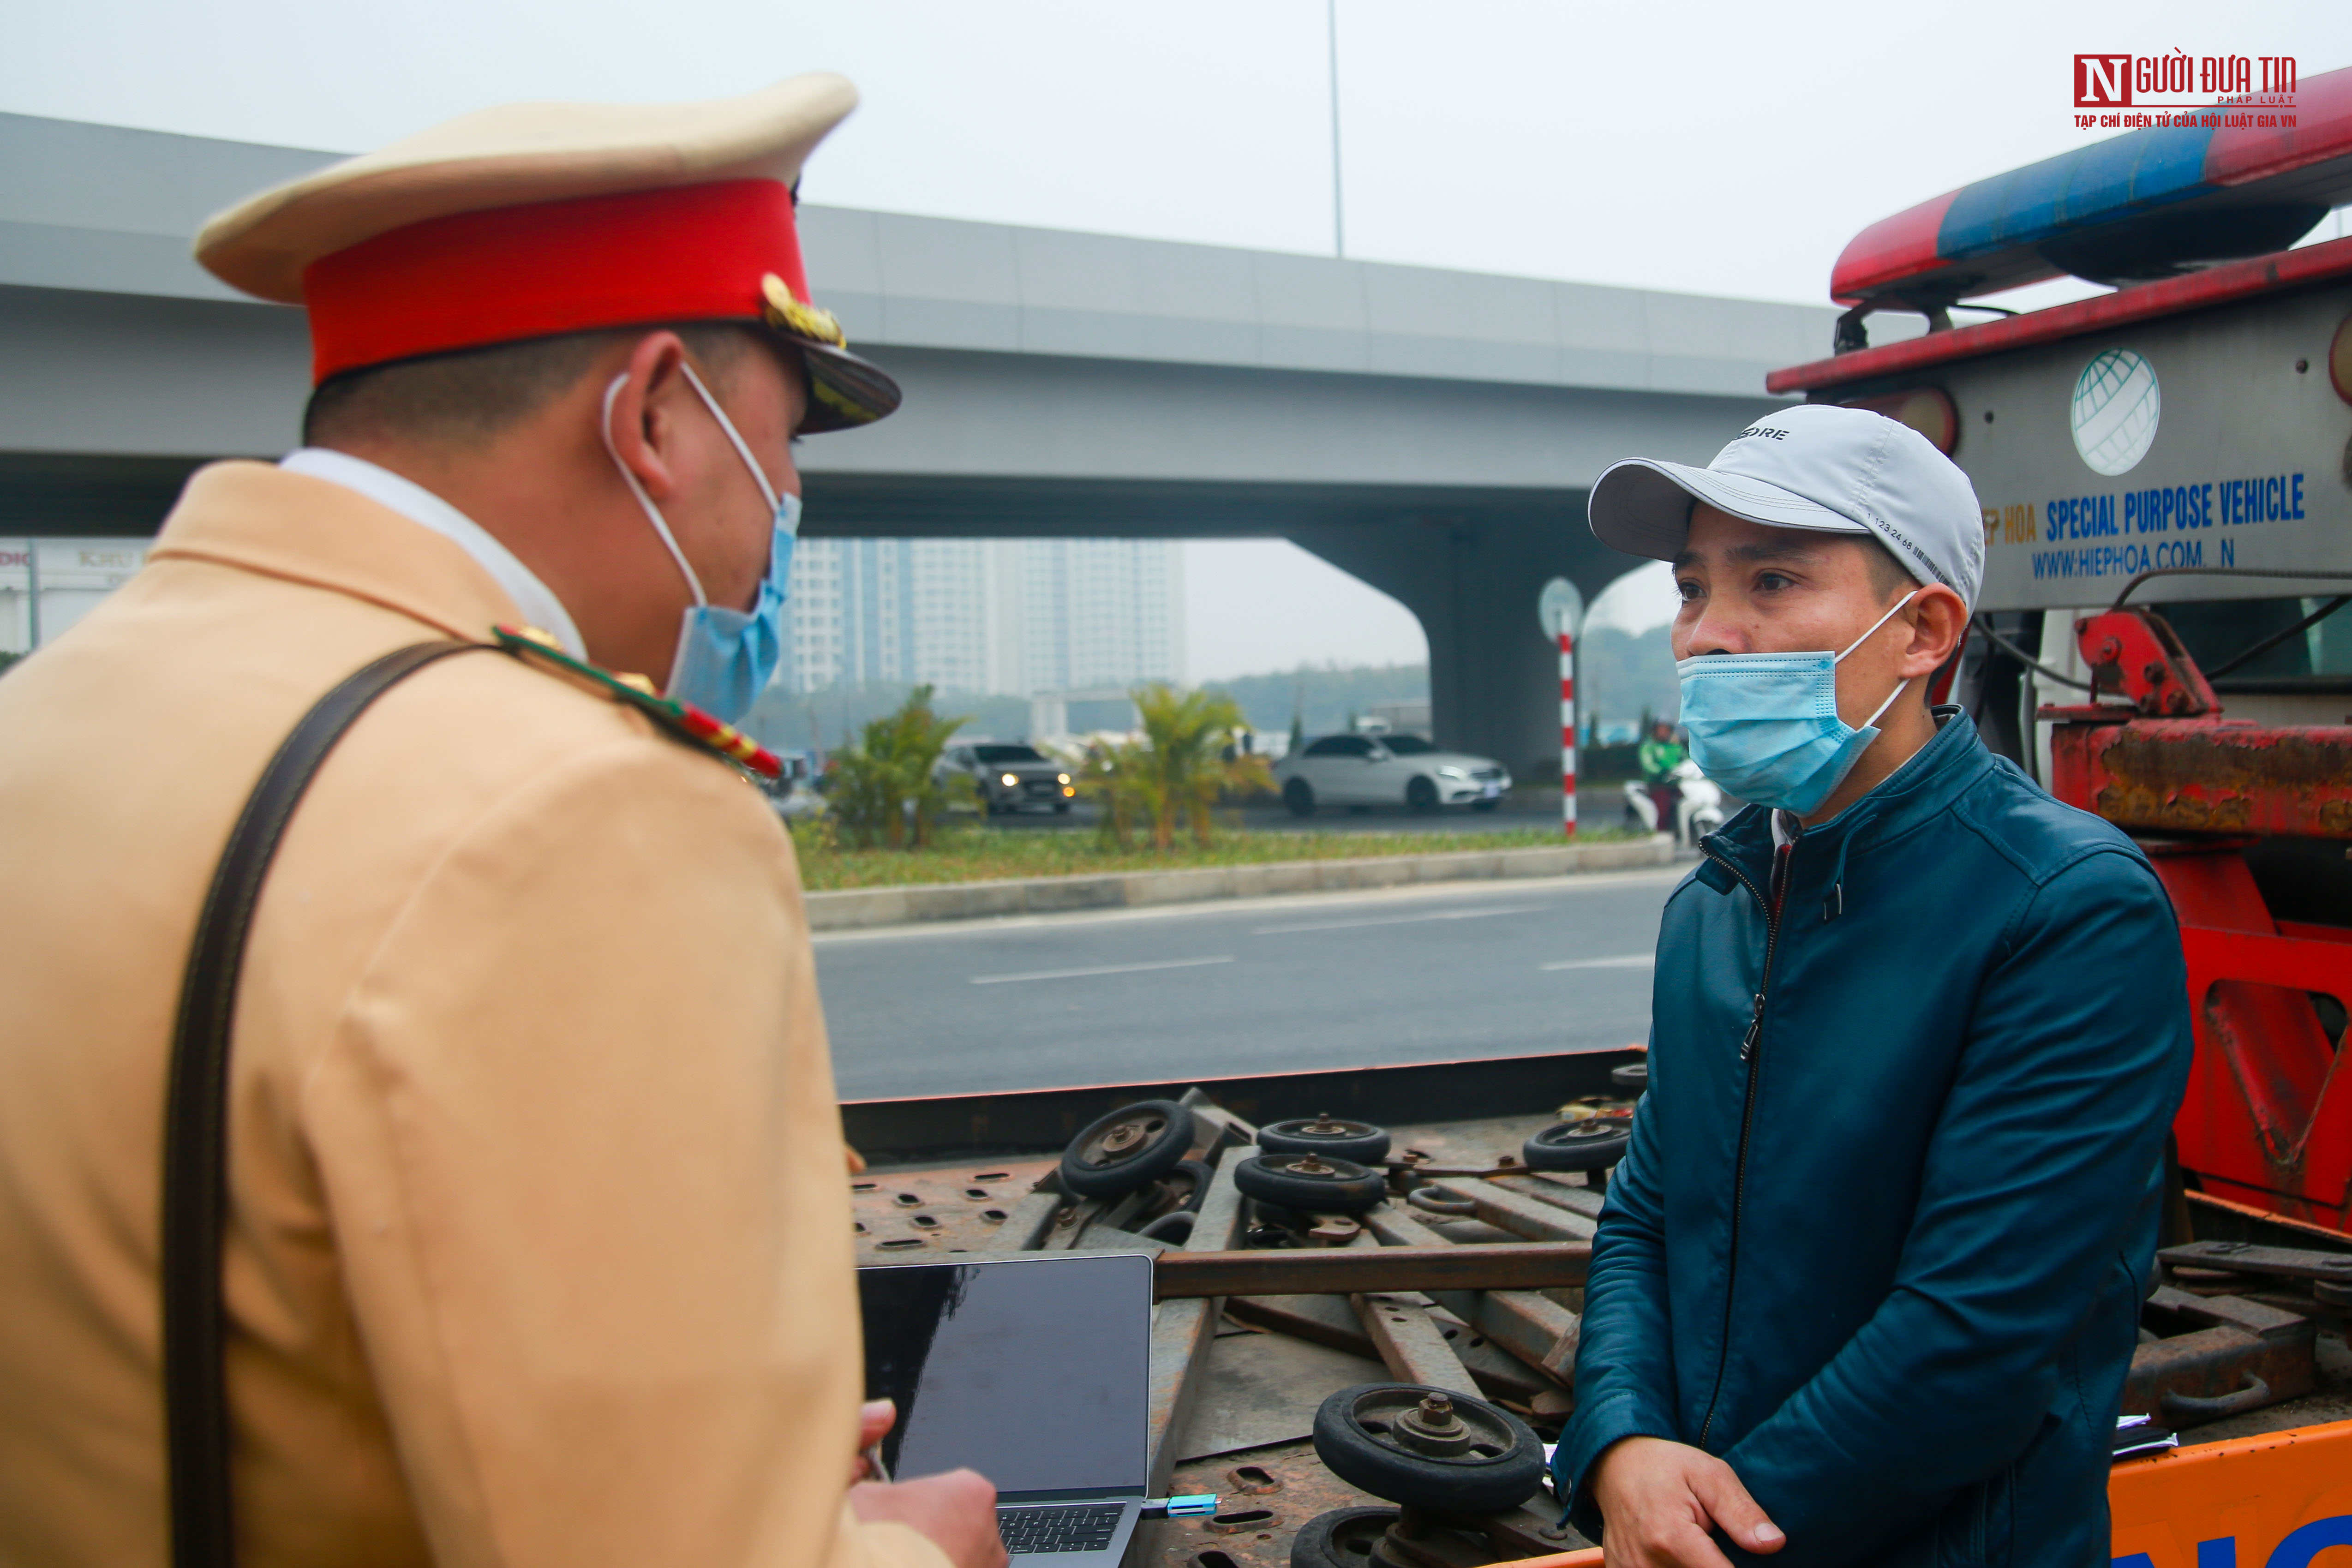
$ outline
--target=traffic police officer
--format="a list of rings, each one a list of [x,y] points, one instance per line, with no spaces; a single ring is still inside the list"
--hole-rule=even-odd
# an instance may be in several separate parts
[[[886,416],[898,392],[810,300],[792,213],[802,161],[856,102],[847,81],[810,75],[732,100],[668,107],[517,106],[467,117],[258,195],[206,226],[197,258],[235,287],[308,310],[317,379],[302,449],[282,464],[219,463],[194,475],[137,579],[0,683],[0,1561],[156,1564],[168,1555],[158,1298],[160,1152],[167,1054],[196,917],[232,823],[278,743],[325,691],[387,651],[444,637],[510,647],[436,662],[382,697],[329,758],[292,820],[253,916],[231,1054],[224,1288],[236,1552],[247,1563],[769,1563],[848,1568],[992,1568],[1001,1561],[988,1483],[971,1474],[851,1489],[861,1379],[839,1121],[793,848],[737,763],[759,752],[730,728],[775,668],[799,489],[790,439]]]

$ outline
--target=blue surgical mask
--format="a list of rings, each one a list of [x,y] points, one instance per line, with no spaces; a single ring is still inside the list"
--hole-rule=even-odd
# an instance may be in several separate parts
[[[1875,722],[1910,683],[1902,680],[1860,728],[1847,726],[1838,714],[1834,668],[1887,623],[1918,591],[1902,598],[1843,653],[1815,652],[1698,656],[1678,661],[1682,723],[1688,731],[1693,759],[1705,774],[1738,797],[1802,816],[1819,809],[1879,734]]]
[[[740,434],[690,365],[680,365],[684,374],[733,446],[773,513],[771,561],[751,611],[712,605],[658,509],[614,448],[611,434],[612,409],[626,374],[614,379],[604,399],[602,432],[608,453],[687,582],[697,603],[685,611],[666,695],[698,708],[728,724],[739,723],[748,713],[781,664],[783,647],[782,616],[802,510],[798,495],[777,494]]]

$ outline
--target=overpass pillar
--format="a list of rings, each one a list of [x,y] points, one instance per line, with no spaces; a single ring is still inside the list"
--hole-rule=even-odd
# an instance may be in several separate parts
[[[1396,598],[1417,615],[1429,642],[1434,740],[1439,745],[1496,757],[1518,778],[1556,777],[1560,763],[1558,643],[1544,635],[1538,615],[1538,596],[1548,579],[1561,575],[1575,583],[1587,602],[1639,562],[1600,545],[1588,531],[1583,492],[1566,492],[1556,506],[1475,514],[1418,516],[1379,524],[1322,527],[1292,534],[1294,542]]]

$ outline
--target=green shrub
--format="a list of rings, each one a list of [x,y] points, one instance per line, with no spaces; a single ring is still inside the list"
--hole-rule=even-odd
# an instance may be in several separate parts
[[[953,804],[968,803],[972,797],[972,781],[961,775],[940,779],[935,769],[949,739],[966,719],[939,716],[931,708],[933,687],[917,686],[898,710],[865,724],[859,742],[836,754],[828,813],[856,847],[917,849],[931,843],[940,816]]]

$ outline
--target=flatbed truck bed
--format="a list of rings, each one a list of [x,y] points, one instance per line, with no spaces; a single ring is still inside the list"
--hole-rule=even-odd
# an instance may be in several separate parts
[[[1389,1245],[1399,1266],[1437,1246],[1460,1249],[1465,1280],[1540,1247],[1562,1255],[1561,1279],[1574,1277],[1606,1190],[1583,1175],[1532,1173],[1517,1163],[1525,1140],[1572,1105],[1621,1115],[1628,1107],[1612,1072],[1644,1058],[1628,1051],[851,1103],[845,1130],[870,1166],[852,1182],[861,1264],[1035,1250],[1170,1248],[1152,1342],[1154,1494],[1218,1493],[1215,1514],[1148,1522],[1127,1558],[1133,1568],[1283,1568],[1306,1526],[1340,1511],[1391,1506],[1338,1478],[1318,1458],[1310,1436],[1318,1405],[1339,1388],[1372,1382],[1438,1382],[1465,1373],[1477,1394],[1522,1417],[1548,1442],[1572,1408],[1573,1344],[1541,1342],[1581,1308],[1580,1289],[1323,1291],[1303,1289],[1342,1263],[1357,1271],[1390,1261],[1334,1258]],[[2116,1556],[2149,1553],[2148,1568],[2211,1568],[2194,1551],[2200,1527],[2164,1515],[2192,1505],[2250,1521],[2257,1495],[2287,1512],[2334,1508],[2352,1532],[2352,1503],[2298,1502],[2295,1477],[2352,1476],[2352,1358],[2345,1345],[2345,1310],[2309,1280],[2182,1265],[2170,1270],[2136,1367],[2135,1386],[2181,1444],[2171,1453],[2117,1463]],[[1319,1114],[1379,1125],[1391,1133],[1391,1194],[1369,1214],[1275,1226],[1228,1184],[1260,1123]],[[1066,1195],[1057,1174],[1066,1145],[1108,1112],[1149,1101],[1186,1103],[1195,1113],[1191,1153],[1221,1173],[1205,1191],[1111,1204]],[[1561,1566],[1599,1558],[1540,1493],[1513,1513],[1456,1527],[1416,1557],[1453,1567],[1570,1553]],[[2352,1258],[2352,1238],[2189,1194],[2167,1240]],[[1370,1563],[1381,1523],[1313,1531],[1298,1568]],[[1203,1299],[1182,1280],[1204,1266],[1282,1289]],[[1482,1319],[1485,1300],[1532,1296],[1559,1310]],[[1188,1234],[1149,1217],[1186,1195],[1200,1217]],[[2250,1401],[2248,1378],[2267,1369],[2266,1388],[2289,1396]],[[2174,1384],[2151,1393],[2143,1363]],[[1135,1225],[1177,1239],[1139,1239]]]

